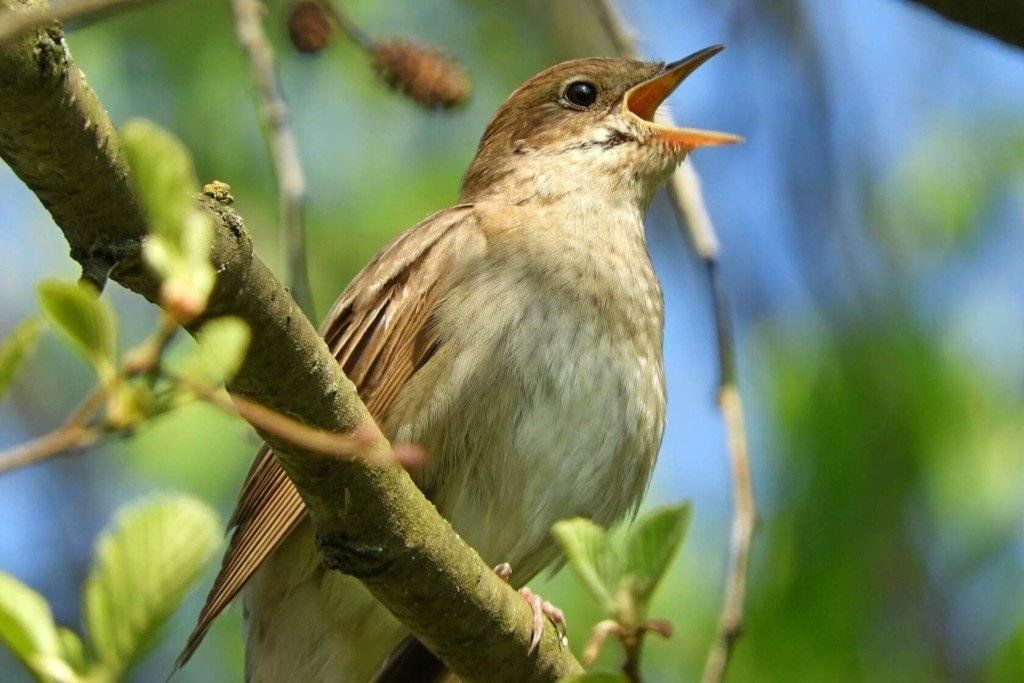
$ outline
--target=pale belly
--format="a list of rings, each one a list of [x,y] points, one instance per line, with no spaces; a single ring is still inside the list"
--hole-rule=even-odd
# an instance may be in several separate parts
[[[498,305],[490,298],[492,288],[478,281],[454,294],[471,305],[458,307],[460,318],[450,323],[452,337],[431,361],[409,388],[410,396],[430,395],[426,401],[398,401],[384,423],[395,439],[424,445],[430,464],[413,476],[455,528],[491,564],[511,562],[515,584],[525,583],[556,555],[549,531],[558,520],[582,515],[607,526],[637,503],[644,490],[660,444],[665,406],[660,337],[660,306],[653,312],[649,334],[639,341],[625,340],[594,310],[574,304],[555,293],[531,290],[509,302],[510,284],[505,281]]]

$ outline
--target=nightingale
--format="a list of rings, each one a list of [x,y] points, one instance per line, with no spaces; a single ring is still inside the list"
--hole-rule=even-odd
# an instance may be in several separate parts
[[[691,149],[741,141],[736,135],[655,124],[655,111],[681,81],[723,47],[714,45],[669,65],[617,58],[590,58],[561,63],[531,78],[511,94],[488,125],[463,181],[458,204],[427,218],[386,245],[339,296],[320,331],[374,417],[392,441],[419,444],[428,455],[425,465],[410,474],[442,514],[489,564],[510,563],[517,588],[556,560],[558,552],[549,532],[554,522],[579,515],[608,526],[638,506],[659,450],[665,418],[665,384],[662,355],[663,299],[646,247],[643,218],[655,191]],[[264,446],[249,472],[232,520],[234,532],[220,572],[178,664],[190,657],[214,617],[244,588],[247,681],[368,681],[408,632],[355,579],[322,567],[301,499],[271,452]]]

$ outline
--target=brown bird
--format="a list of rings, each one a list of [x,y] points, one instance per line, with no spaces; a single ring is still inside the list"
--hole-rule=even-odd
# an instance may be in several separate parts
[[[668,65],[623,59],[595,58],[560,63],[529,80],[510,96],[489,124],[463,182],[459,204],[430,217],[389,243],[340,295],[322,328],[326,341],[384,431],[393,441],[420,444],[430,457],[412,477],[454,527],[490,564],[511,563],[514,585],[522,585],[558,556],[549,531],[557,520],[580,515],[607,526],[638,506],[659,450],[665,416],[665,385],[662,360],[663,300],[646,248],[643,218],[655,191],[692,148],[739,142],[735,135],[654,124],[655,110],[685,77],[723,48],[716,45]],[[252,681],[367,681],[408,632],[354,579],[322,567],[300,497],[270,451],[264,447],[250,470],[233,517],[234,532],[223,565],[178,665],[185,663],[218,613],[245,585],[246,675]]]

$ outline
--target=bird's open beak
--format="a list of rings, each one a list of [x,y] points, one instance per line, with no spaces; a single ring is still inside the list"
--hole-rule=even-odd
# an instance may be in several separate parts
[[[706,48],[670,64],[658,75],[631,88],[624,96],[624,108],[631,113],[649,124],[658,138],[670,144],[690,148],[742,143],[744,138],[736,135],[721,132],[688,128],[679,128],[655,122],[655,113],[660,105],[676,88],[688,76],[706,61],[723,50],[725,46],[717,45]]]

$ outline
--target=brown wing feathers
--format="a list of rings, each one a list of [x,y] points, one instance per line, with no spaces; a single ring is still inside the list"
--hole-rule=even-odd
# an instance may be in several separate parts
[[[434,341],[422,338],[437,294],[435,286],[453,251],[450,238],[471,215],[470,206],[460,206],[434,215],[392,241],[360,272],[331,309],[321,333],[372,414],[379,420],[405,383],[434,348]],[[175,664],[182,667],[196,649],[214,619],[225,608],[274,549],[301,523],[307,513],[299,494],[268,447],[262,447],[250,469],[229,526],[235,528],[220,569],[195,626]],[[446,242],[449,248],[435,248]]]

